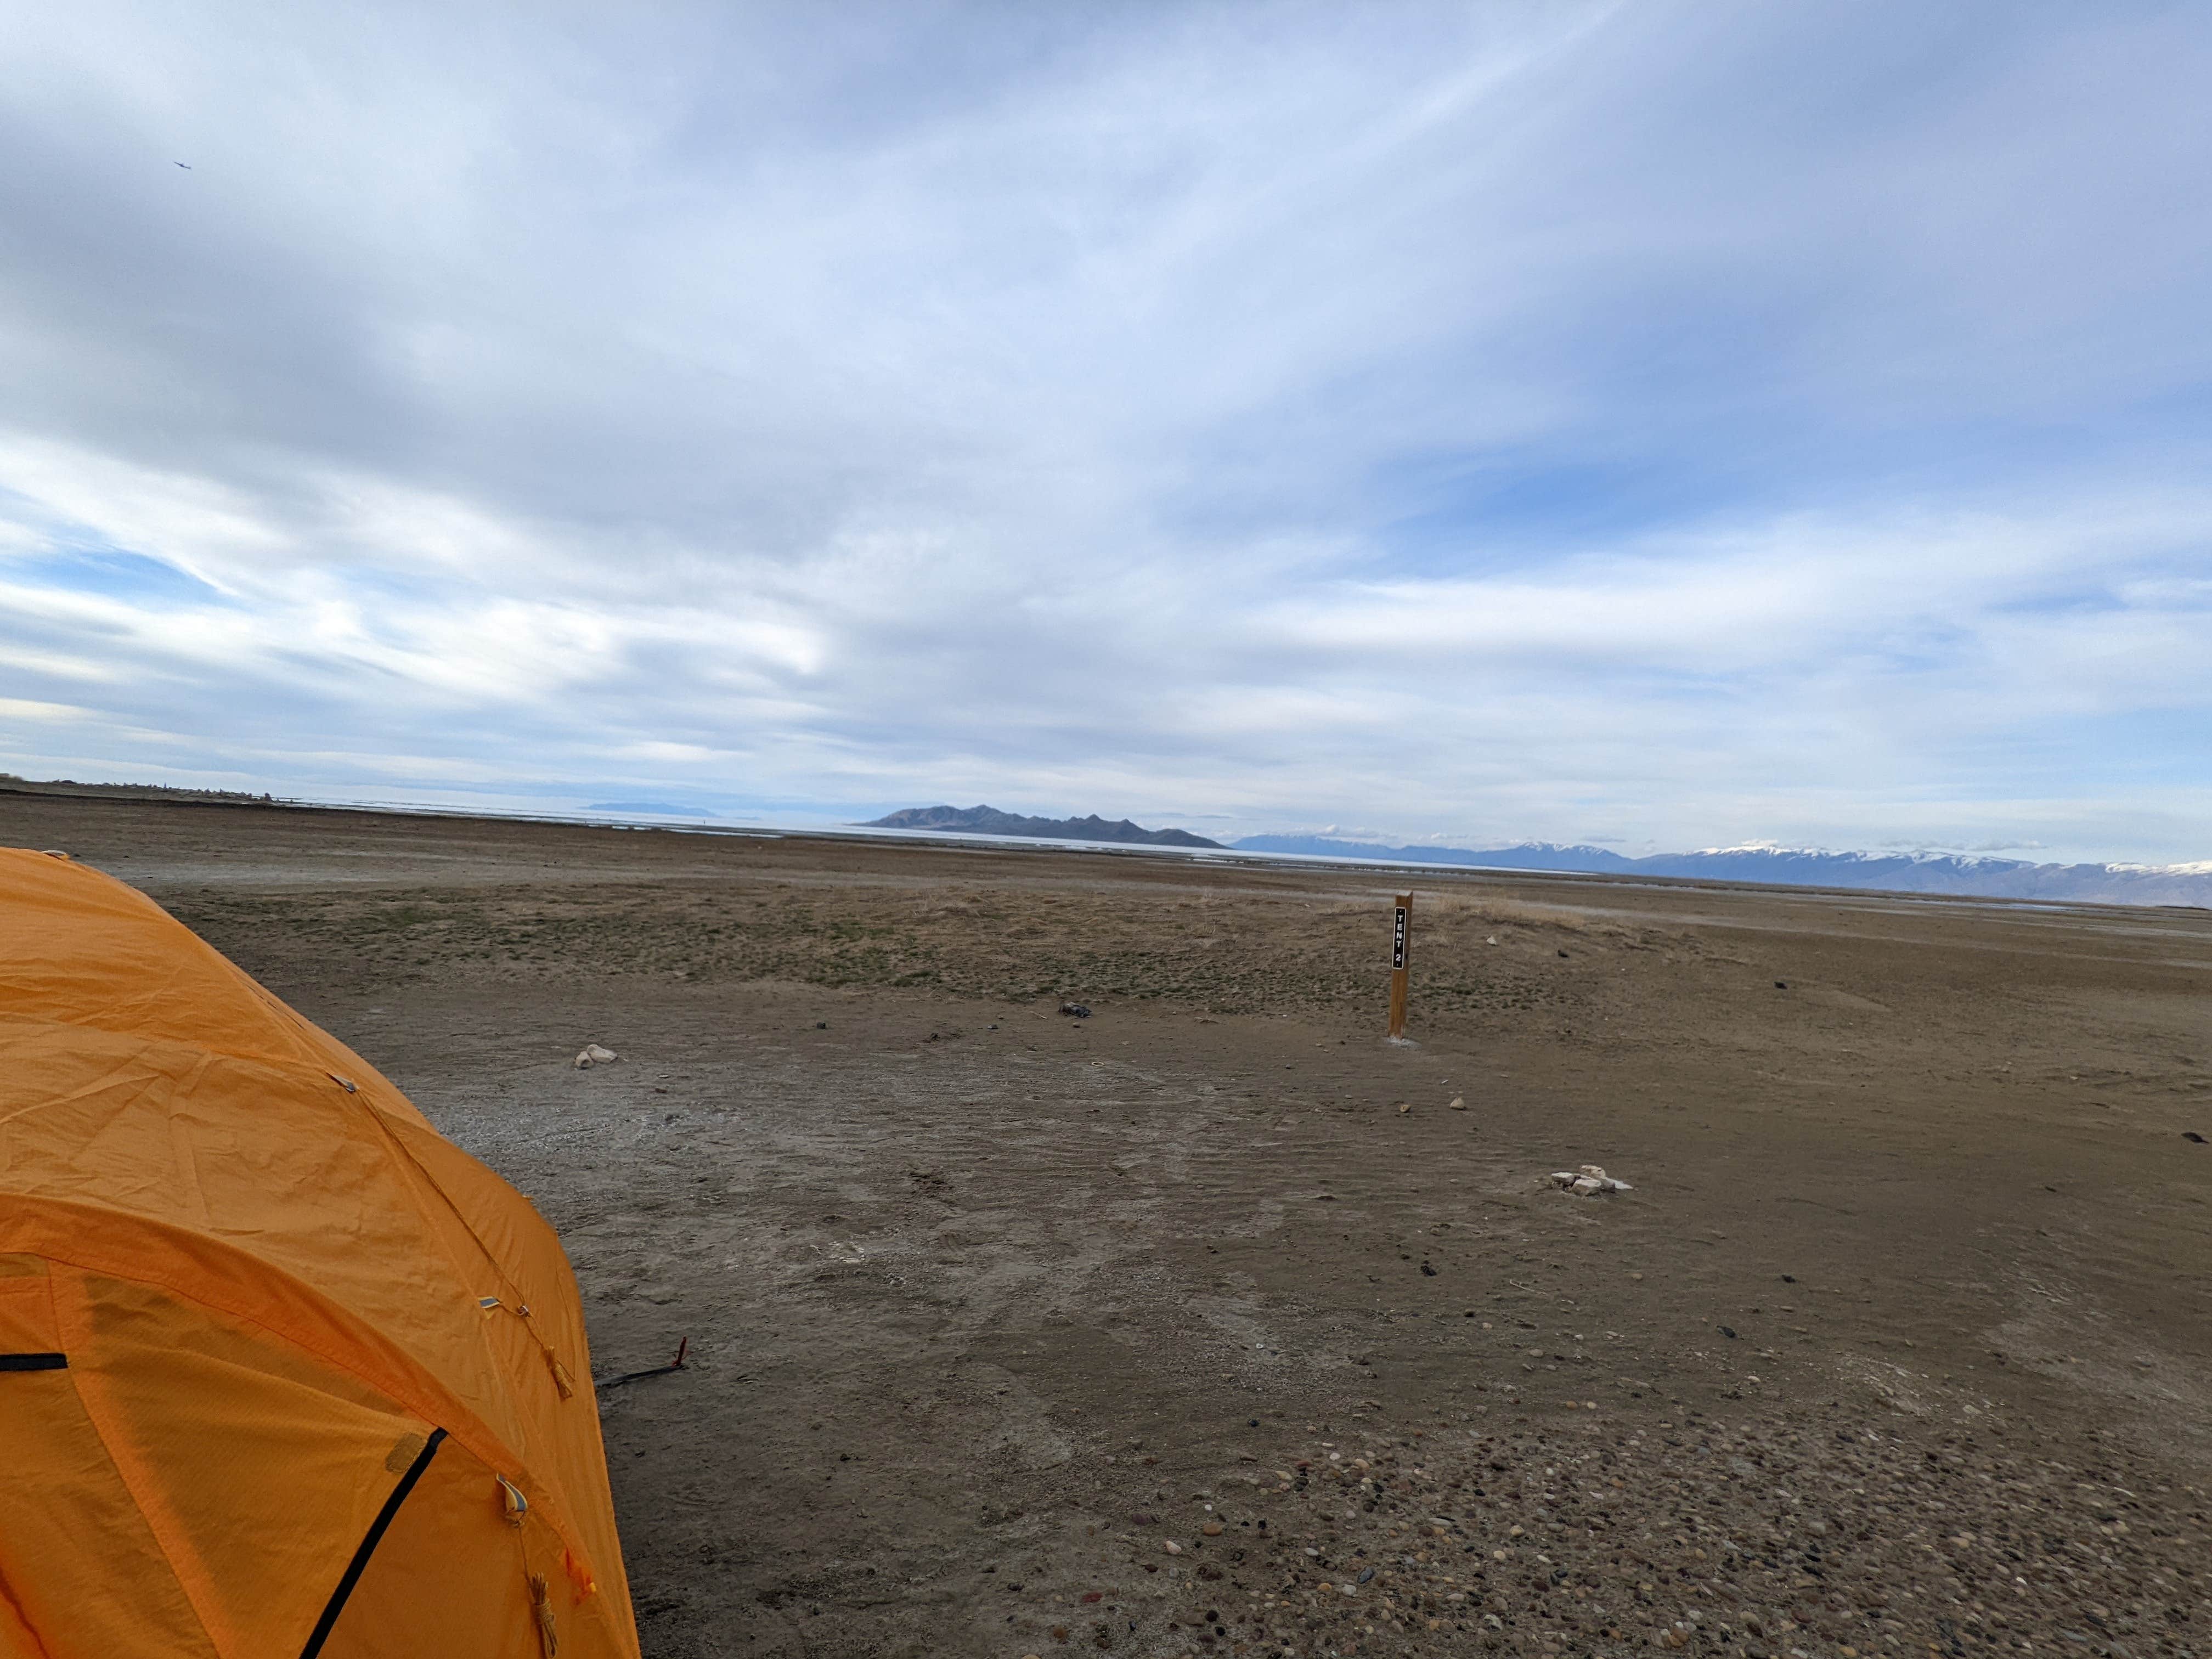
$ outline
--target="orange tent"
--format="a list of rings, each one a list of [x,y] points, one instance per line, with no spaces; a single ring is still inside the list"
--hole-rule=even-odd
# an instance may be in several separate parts
[[[638,1650],[607,1480],[577,1289],[555,1233],[516,1190],[442,1138],[392,1085],[129,887],[57,855],[0,848],[0,1653],[10,1659],[635,1659]]]

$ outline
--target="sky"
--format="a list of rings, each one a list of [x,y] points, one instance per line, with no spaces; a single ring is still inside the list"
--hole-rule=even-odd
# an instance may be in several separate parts
[[[1213,836],[1303,830],[1483,848],[1533,837],[1646,852],[1747,842],[2153,862],[2212,858],[2212,12],[2189,5],[1136,3],[137,8],[76,1],[13,12],[0,62],[0,770],[357,799],[829,823],[938,801],[1179,824]]]

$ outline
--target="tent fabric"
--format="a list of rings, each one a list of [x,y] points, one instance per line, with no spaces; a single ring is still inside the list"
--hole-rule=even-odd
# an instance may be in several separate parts
[[[8,1659],[359,1659],[449,1653],[504,1659],[636,1659],[638,1650],[592,1394],[580,1298],[556,1235],[519,1192],[443,1138],[392,1085],[130,887],[59,855],[0,848],[0,1655]]]

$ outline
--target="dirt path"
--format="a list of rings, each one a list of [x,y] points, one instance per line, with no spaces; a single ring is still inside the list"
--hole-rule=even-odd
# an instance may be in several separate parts
[[[392,1075],[444,1128],[530,1193],[568,1241],[603,1375],[660,1363],[690,1337],[690,1368],[603,1396],[616,1492],[649,1656],[787,1655],[1595,1652],[1661,1645],[1729,1654],[2203,1651],[2212,1208],[2212,916],[1437,874],[1418,883],[1413,1048],[1377,1042],[1389,877],[1024,852],[988,853],[0,796],[0,836],[70,851],[133,880]],[[1541,1177],[1590,1161],[1635,1184],[1614,1198],[1566,1197]],[[624,1059],[581,1073],[567,1061],[590,1038]]]

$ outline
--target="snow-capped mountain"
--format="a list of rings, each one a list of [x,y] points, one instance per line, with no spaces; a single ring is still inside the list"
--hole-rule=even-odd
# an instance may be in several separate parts
[[[1245,837],[1231,844],[1237,850],[1344,858],[1384,859],[1395,862],[1480,866],[1496,868],[1583,872],[1619,871],[1632,869],[1633,861],[1600,848],[1530,842],[1507,848],[1479,850],[1425,846],[1388,846],[1325,836],[1262,835]]]
[[[2159,866],[2136,864],[2041,864],[1987,856],[1932,852],[1869,853],[1784,848],[1766,842],[1630,859],[1601,848],[1533,842],[1487,849],[1405,847],[1304,836],[1255,836],[1232,843],[1239,850],[1507,869],[1645,875],[1771,884],[1872,890],[2046,901],[2212,907],[2212,861]]]

